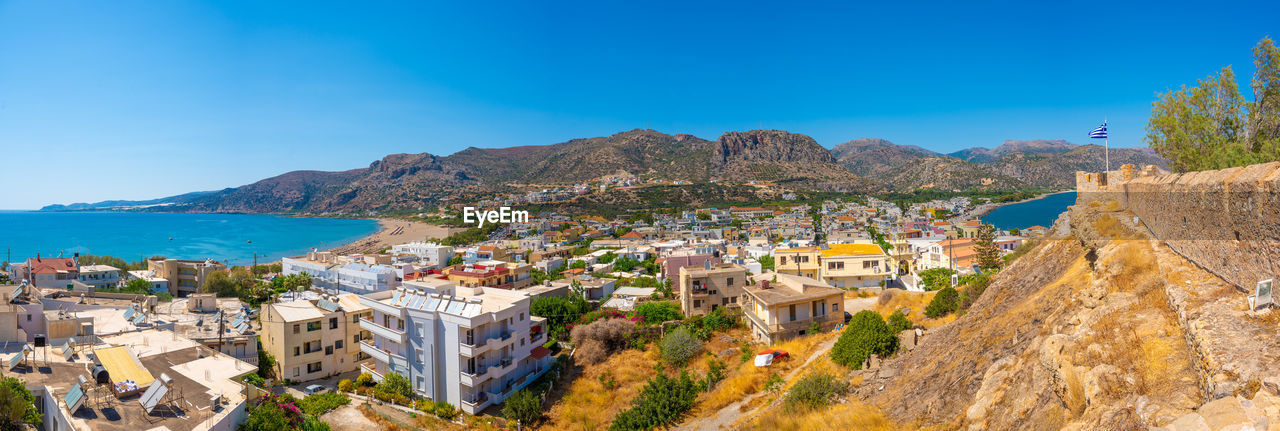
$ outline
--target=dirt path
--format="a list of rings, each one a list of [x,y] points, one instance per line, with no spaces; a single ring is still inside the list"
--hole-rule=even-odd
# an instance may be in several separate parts
[[[355,406],[359,404],[350,404],[340,407],[332,411],[321,416],[321,420],[330,425],[334,431],[359,431],[380,429],[381,426],[365,417]]]
[[[712,415],[704,417],[683,425],[679,429],[684,429],[704,431],[712,431],[732,428],[734,424],[740,422],[739,418],[747,418],[743,423],[748,422],[755,416],[763,411],[765,407],[774,404],[772,403],[760,406],[745,413],[741,411],[742,407],[748,405],[756,399],[768,394],[768,391],[761,391],[750,395],[743,399],[723,407]],[[790,381],[817,359],[828,353],[839,337],[833,337],[829,340],[824,342],[816,347],[814,352],[810,355],[802,365],[793,369],[785,375],[784,379]]]

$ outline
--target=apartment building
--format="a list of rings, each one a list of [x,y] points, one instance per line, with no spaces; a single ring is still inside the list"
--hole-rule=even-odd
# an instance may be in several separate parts
[[[795,247],[783,249],[778,249],[774,251],[775,261],[775,268],[777,272],[785,274],[797,275],[802,277],[815,278],[819,277],[821,266],[820,267],[821,253],[818,247],[814,246],[809,246],[805,247]]]
[[[90,286],[94,289],[109,289],[117,287],[121,280],[120,273],[121,269],[106,265],[82,265],[79,270],[79,281]]]
[[[581,291],[583,298],[589,301],[602,301],[607,299],[615,290],[615,279],[596,277],[585,274],[579,274],[573,276],[551,281],[547,283],[548,286],[556,288],[563,288],[567,292],[573,292],[573,285],[577,283],[577,288]]]
[[[825,282],[838,288],[855,288],[879,286],[882,282],[892,277],[894,270],[893,259],[886,254],[880,246],[873,244],[830,244],[822,246],[799,247],[775,250],[775,270],[780,273],[816,279]]]
[[[302,257],[282,258],[282,274],[287,275],[305,273],[310,276],[314,287],[329,291],[338,291],[362,294],[392,289],[400,285],[401,279],[396,267],[386,264],[370,263],[366,261],[377,261],[376,257],[366,256],[359,261],[343,256],[339,256],[329,252],[319,252],[313,251]],[[390,261],[389,257],[384,261]]]
[[[541,346],[544,331],[539,330],[546,320],[529,315],[530,297],[524,292],[480,286],[459,286],[442,278],[407,282],[402,289],[361,296],[360,301],[373,310],[372,317],[359,323],[373,334],[373,340],[360,342],[360,348],[373,357],[373,365],[362,368],[379,380],[392,371],[407,377],[417,393],[433,400],[450,402],[471,415],[503,401],[514,392],[526,386],[547,370],[551,362],[550,351]]]
[[[532,284],[531,265],[491,260],[465,264],[461,264],[446,268],[442,272],[444,278],[461,286],[472,287],[492,287],[504,289],[521,289]]]
[[[746,270],[744,266],[732,264],[714,264],[707,259],[700,268],[687,266],[679,268],[679,279],[681,308],[685,316],[705,314],[719,307],[739,306],[744,287],[747,283]]]
[[[745,287],[742,306],[746,320],[754,338],[768,344],[808,334],[816,324],[824,332],[843,322],[842,304],[844,291],[812,278],[780,273],[764,273],[756,277],[757,283]]]
[[[455,253],[454,247],[439,244],[432,242],[426,242],[416,241],[405,244],[395,245],[391,248],[391,253],[396,254],[406,254],[419,257],[423,266],[439,268],[446,266]]]
[[[893,261],[878,244],[832,244],[818,249],[820,256],[820,270],[818,279],[838,288],[857,288],[878,286],[893,275],[894,267]]]
[[[167,280],[170,294],[184,297],[191,293],[198,293],[208,275],[216,271],[226,271],[226,266],[211,259],[203,260],[154,259],[147,261],[148,269],[155,277]]]
[[[369,358],[357,345],[373,336],[358,323],[373,313],[353,294],[337,295],[323,295],[317,300],[299,300],[269,304],[262,307],[260,320],[262,325],[262,347],[276,359],[276,376],[298,382],[305,382],[359,369],[360,362]]]

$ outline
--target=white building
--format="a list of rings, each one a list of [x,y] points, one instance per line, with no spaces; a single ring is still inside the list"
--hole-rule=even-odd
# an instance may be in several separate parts
[[[544,330],[533,331],[531,326],[543,326],[544,319],[529,315],[530,298],[526,292],[482,287],[463,287],[444,280],[427,279],[407,282],[403,288],[361,296],[359,301],[373,310],[372,319],[359,321],[373,336],[373,340],[360,341],[360,348],[373,358],[373,367],[362,367],[363,371],[372,373],[377,380],[394,371],[408,378],[417,393],[433,400],[450,402],[471,415],[503,401],[514,392],[526,386],[548,369],[551,359],[549,350],[541,347]]]
[[[133,270],[128,272],[130,279],[142,279],[148,281],[152,286],[151,292],[169,292],[169,284],[167,279],[159,277],[152,271],[146,270]]]
[[[121,280],[120,275],[121,269],[106,265],[81,265],[79,272],[79,281],[90,286],[94,289],[107,289],[116,288]]]
[[[348,263],[350,259],[339,256],[335,256],[328,252],[313,252],[304,257],[282,259],[282,274],[287,275],[305,273],[311,276],[314,287],[326,290],[334,290],[362,294],[388,290],[399,286],[402,277],[398,276],[396,267],[382,264]]]
[[[441,268],[447,265],[449,259],[453,257],[455,253],[455,249],[450,246],[441,245],[433,242],[424,242],[416,241],[405,244],[395,245],[391,248],[391,254],[407,254],[421,257],[423,266],[433,266],[437,268]]]

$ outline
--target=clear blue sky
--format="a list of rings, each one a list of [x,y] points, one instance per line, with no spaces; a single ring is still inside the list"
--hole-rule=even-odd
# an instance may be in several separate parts
[[[995,146],[1007,139],[1064,139],[1084,144],[1087,131],[1109,116],[1115,146],[1138,146],[1154,93],[1193,82],[1229,64],[1243,77],[1252,72],[1250,49],[1263,35],[1280,36],[1280,1],[1156,2],[1145,5],[1117,5],[1112,2],[837,2],[799,7],[783,3],[705,2],[452,2],[408,8],[398,4],[345,3],[121,1],[83,2],[0,1],[0,208],[37,208],[47,203],[149,198],[236,186],[295,169],[339,170],[362,167],[388,153],[423,152],[446,155],[469,146],[492,147],[553,143],[641,127],[714,139],[723,131],[765,127],[807,133],[827,148],[857,137],[878,137],[946,152],[973,146]]]

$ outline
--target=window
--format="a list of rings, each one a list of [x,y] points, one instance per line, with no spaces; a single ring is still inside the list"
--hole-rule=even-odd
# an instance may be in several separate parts
[[[330,326],[329,324],[330,329],[337,329],[338,327],[338,319],[335,317],[331,318],[330,319]]]
[[[296,346],[294,348],[293,356],[299,356],[300,354],[300,347]]]
[[[353,344],[359,343],[360,341],[360,336],[361,335],[357,334],[353,336]]]
[[[833,312],[838,311],[839,311],[839,303],[837,302],[833,303],[832,304],[831,309]]]
[[[844,262],[842,261],[831,261],[833,262],[828,262],[828,269],[831,270],[840,270],[844,269]]]
[[[779,260],[779,264],[784,265],[787,263],[787,257],[785,256],[781,256]]]
[[[790,321],[794,321],[797,319],[796,314],[796,308],[795,304],[791,304],[790,306],[789,304],[789,315],[790,315],[789,319]]]
[[[321,366],[321,362],[316,362],[307,365],[307,372],[309,373],[313,373],[320,372],[322,368]]]
[[[867,269],[872,268],[875,262],[874,261],[866,260],[868,261],[863,261],[863,269]]]
[[[298,324],[294,324],[292,329],[292,333],[294,334],[298,334],[300,331],[300,325]]]
[[[699,308],[703,305],[701,305],[702,301],[700,300],[694,300],[693,303],[693,307],[695,308]]]
[[[353,315],[352,318],[352,323],[355,324],[359,322],[360,316],[358,315]]]
[[[27,314],[26,316],[26,320],[29,322],[32,321],[32,316],[31,314]]]
[[[733,286],[734,284],[734,280],[731,276],[730,278],[727,278],[726,283],[727,286]]]
[[[335,340],[334,348],[337,349],[342,349],[344,344],[343,340]]]
[[[333,353],[334,347],[332,346],[326,346],[325,349],[325,354],[328,355],[332,355]]]
[[[321,345],[319,340],[315,340],[317,341],[312,341],[305,344],[303,353],[307,354],[317,352],[322,350]]]
[[[309,332],[316,331],[321,329],[321,324],[318,320],[313,322],[308,322],[307,325],[307,331]]]
[[[519,320],[524,321],[525,319],[524,313],[522,312],[520,313],[519,314]]]
[[[300,375],[300,368],[298,367],[294,367],[293,370],[293,376],[295,377],[299,377]]]

